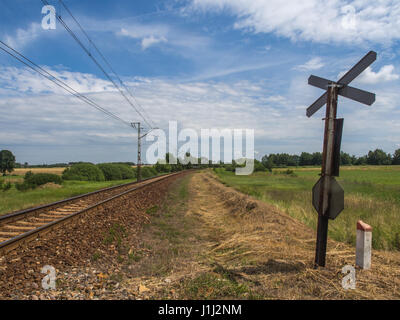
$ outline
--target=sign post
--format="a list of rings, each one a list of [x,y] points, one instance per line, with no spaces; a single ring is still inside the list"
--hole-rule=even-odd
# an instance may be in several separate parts
[[[313,75],[309,77],[308,84],[327,90],[324,94],[311,105],[307,110],[307,116],[310,117],[325,104],[327,104],[326,109],[325,123],[321,177],[317,183],[313,186],[313,205],[318,213],[318,222],[315,261],[315,267],[321,266],[325,267],[328,227],[329,219],[335,219],[344,208],[344,191],[334,178],[335,176],[339,176],[340,158],[340,149],[343,125],[343,119],[337,119],[337,107],[338,95],[340,95],[365,104],[370,105],[375,101],[375,94],[348,86],[349,83],[353,80],[372,63],[376,60],[376,53],[371,51],[362,59],[341,78],[336,82],[321,78]]]

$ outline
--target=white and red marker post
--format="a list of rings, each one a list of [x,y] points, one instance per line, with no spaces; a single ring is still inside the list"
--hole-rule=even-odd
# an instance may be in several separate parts
[[[372,227],[360,220],[357,223],[356,246],[356,265],[363,269],[371,269],[371,262],[372,240]]]

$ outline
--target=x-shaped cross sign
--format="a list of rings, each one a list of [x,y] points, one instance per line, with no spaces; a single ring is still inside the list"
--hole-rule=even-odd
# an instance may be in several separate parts
[[[339,86],[338,94],[351,99],[367,105],[372,105],[375,100],[375,94],[362,90],[349,86],[347,85],[356,78],[360,74],[370,65],[376,60],[377,55],[375,51],[371,51],[363,58],[351,69],[342,77],[336,82],[315,76],[311,75],[308,80],[308,84],[315,86],[322,89],[327,90],[328,86],[334,84]],[[307,116],[310,117],[317,111],[325,104],[327,103],[327,91],[322,96],[315,101],[307,110]]]

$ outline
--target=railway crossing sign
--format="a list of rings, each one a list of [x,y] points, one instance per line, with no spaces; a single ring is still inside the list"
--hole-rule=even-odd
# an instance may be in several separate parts
[[[309,84],[320,88],[326,90],[329,84],[337,84],[339,89],[338,94],[351,99],[368,105],[372,105],[375,100],[375,94],[371,93],[358,89],[348,86],[348,84],[352,81],[359,75],[369,66],[376,60],[377,56],[376,52],[371,51],[363,57],[360,61],[343,76],[336,82],[328,80],[315,76],[311,75],[308,80]],[[328,93],[326,91],[322,96],[315,101],[307,110],[307,116],[310,117],[316,112],[325,104],[327,103],[327,97]]]
[[[321,211],[319,207],[320,203],[319,198],[321,193],[321,189],[326,179],[328,180],[329,187],[329,191],[328,195],[330,204],[326,213],[329,219],[334,220],[344,208],[344,190],[336,180],[334,177],[324,176],[319,179],[319,180],[314,186],[312,190],[312,201],[313,205],[317,212]]]
[[[375,100],[375,94],[349,86],[351,82],[376,60],[377,55],[375,51],[370,51],[355,65],[343,76],[336,82],[312,75],[308,79],[309,84],[327,91],[311,105],[307,110],[306,114],[309,118],[322,107],[326,104],[326,115],[324,119],[325,123],[321,177],[312,190],[313,194],[312,201],[314,207],[318,213],[317,239],[316,246],[315,266],[325,266],[326,248],[327,243],[328,223],[329,219],[335,219],[344,208],[344,191],[334,177],[339,176],[340,158],[340,149],[344,119],[337,119],[337,101],[339,95],[359,102],[368,105],[372,105]]]

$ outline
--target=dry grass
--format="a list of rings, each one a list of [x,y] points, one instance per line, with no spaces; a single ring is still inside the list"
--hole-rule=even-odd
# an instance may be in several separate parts
[[[274,207],[263,202],[255,200],[220,184],[211,173],[201,176],[197,176],[193,179],[204,179],[193,183],[207,185],[210,194],[208,201],[215,204],[215,210],[205,210],[204,217],[209,225],[223,226],[223,241],[213,248],[215,258],[220,265],[228,266],[229,272],[236,274],[240,280],[253,284],[249,286],[255,297],[266,298],[297,299],[400,299],[400,254],[374,250],[372,259],[373,265],[371,270],[357,270],[356,276],[357,282],[357,290],[344,290],[341,285],[341,281],[344,276],[341,272],[344,265],[355,265],[355,248],[348,245],[330,240],[328,242],[327,267],[317,270],[313,269],[313,265],[315,245],[315,234],[313,230],[287,215],[279,211]]]
[[[66,169],[65,168],[58,168],[17,168],[11,173],[15,175],[20,175],[22,176],[26,174],[26,172],[31,171],[34,173],[50,173],[55,174],[62,175],[62,172]]]
[[[62,188],[62,185],[57,184],[52,182],[48,183],[47,183],[38,187],[40,189],[58,189]]]
[[[148,299],[400,299],[400,253],[377,251],[373,251],[373,266],[371,270],[356,270],[356,290],[344,290],[341,285],[344,276],[341,272],[344,265],[354,265],[355,257],[355,249],[349,245],[329,240],[327,258],[327,267],[317,270],[313,268],[315,244],[315,234],[313,230],[273,206],[245,195],[221,184],[212,173],[203,171],[187,177],[177,182],[170,190],[169,196],[162,206],[147,208],[149,222],[137,239],[137,244],[129,251],[130,286],[137,287],[144,283],[149,290],[144,297]]]

